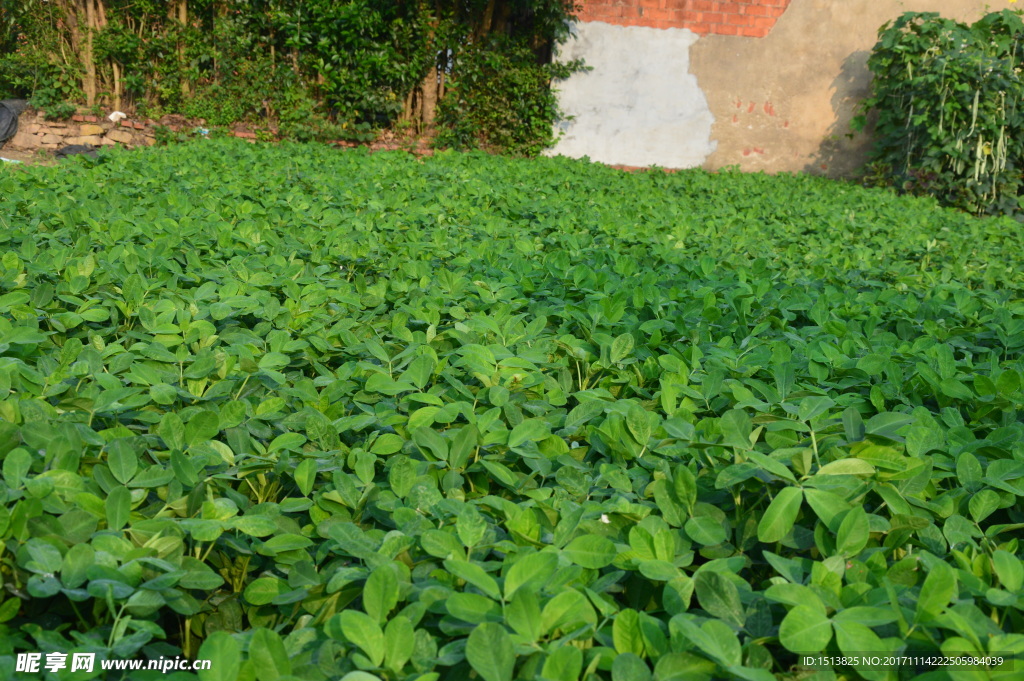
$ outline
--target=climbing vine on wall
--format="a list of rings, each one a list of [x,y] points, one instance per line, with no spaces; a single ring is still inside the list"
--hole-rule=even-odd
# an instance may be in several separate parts
[[[908,13],[882,27],[868,64],[874,76],[872,94],[863,104],[862,114],[853,123],[862,130],[873,115],[876,140],[870,170],[875,181],[913,193],[933,195],[943,202],[976,213],[1001,213],[1022,216],[1021,197],[1024,186],[1024,112],[1020,105],[1024,90],[1021,72],[1024,55],[1024,23],[1021,12],[1007,10],[989,14],[971,25],[940,17],[938,13]]]

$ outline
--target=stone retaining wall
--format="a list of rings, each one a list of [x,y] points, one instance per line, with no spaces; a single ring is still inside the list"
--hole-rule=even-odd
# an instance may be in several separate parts
[[[142,122],[126,118],[115,123],[106,118],[90,115],[76,114],[70,120],[56,121],[47,119],[44,112],[28,110],[20,116],[18,131],[3,147],[29,151],[41,150],[54,150],[71,145],[91,145],[95,147],[122,145],[127,147],[148,146],[155,144],[156,121]]]
[[[129,148],[155,145],[157,128],[164,127],[173,132],[192,130],[205,124],[202,120],[191,121],[180,116],[167,116],[156,121],[149,119],[142,120],[127,118],[114,123],[106,117],[80,113],[73,116],[68,120],[49,120],[44,111],[26,110],[19,118],[18,132],[0,148],[33,152],[40,150],[55,151],[63,147],[73,145],[90,145],[94,147],[121,146]],[[255,132],[239,128],[231,132],[234,136],[252,141],[258,136]]]

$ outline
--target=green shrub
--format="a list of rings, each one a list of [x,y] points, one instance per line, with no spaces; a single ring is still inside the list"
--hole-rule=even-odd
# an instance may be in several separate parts
[[[908,13],[882,27],[868,65],[874,76],[872,95],[864,102],[862,115],[855,119],[854,128],[864,128],[868,112],[877,112],[876,141],[869,174],[877,181],[907,192],[932,195],[944,203],[977,214],[1021,214],[1022,160],[1024,153],[1024,113],[1018,103],[1024,95],[1020,64],[1024,53],[1024,23],[1019,12],[1007,10],[989,14],[972,25],[940,17],[937,13]]]
[[[565,64],[539,64],[532,50],[501,37],[495,40],[503,45],[476,45],[468,47],[460,56],[448,95],[441,101],[438,110],[439,134],[437,140],[439,144],[459,149],[481,148],[528,156],[535,156],[555,141],[553,123],[561,118],[556,93],[550,86],[551,79],[565,77],[582,67],[582,61]]]
[[[36,0],[2,0],[0,14],[0,95],[34,96],[49,111],[64,102],[111,107],[153,119],[169,113],[204,119],[212,126],[239,122],[277,124],[285,135],[295,140],[365,139],[381,128],[398,125],[429,129],[441,112],[448,142],[462,148],[479,147],[531,155],[550,143],[558,106],[548,83],[566,67],[543,65],[553,45],[566,38],[574,6],[566,0],[439,0],[430,3],[393,0],[283,0],[235,3],[190,1],[185,22],[163,2],[108,2],[103,23],[92,27],[92,51],[70,48],[75,39],[68,28],[77,21],[73,3],[40,3]],[[452,100],[436,111],[446,84]],[[427,76],[443,71],[447,84]]]

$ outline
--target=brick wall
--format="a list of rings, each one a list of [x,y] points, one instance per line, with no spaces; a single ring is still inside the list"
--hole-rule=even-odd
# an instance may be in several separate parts
[[[786,10],[791,0],[579,0],[582,7],[578,14],[579,19],[584,22],[595,21],[624,26],[638,26],[658,28],[685,28],[699,34],[712,34],[760,37],[768,35],[777,20]]]

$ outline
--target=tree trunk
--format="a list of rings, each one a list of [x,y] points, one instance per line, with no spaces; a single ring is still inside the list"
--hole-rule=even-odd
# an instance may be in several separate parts
[[[115,110],[121,110],[123,89],[120,65],[112,58],[108,60],[110,68],[111,77],[109,85],[110,88],[111,100],[105,103],[112,104]],[[108,22],[105,7],[103,0],[94,0],[96,8],[96,31],[105,31],[108,26]]]
[[[295,42],[291,50],[291,57],[294,74],[299,78],[300,75],[299,45],[301,41],[302,21],[301,5],[300,10],[297,14],[297,20],[295,32]]]
[[[111,61],[111,67],[113,79],[113,106],[114,110],[118,111],[122,110],[123,85],[120,66],[116,61]]]
[[[491,32],[505,34],[508,30],[508,22],[511,10],[511,6],[509,2],[503,2],[498,12],[497,17],[494,21],[491,27]]]
[[[400,121],[404,122],[413,121],[413,107],[415,99],[415,88],[406,95],[402,113],[400,115]]]
[[[85,0],[86,30],[82,53],[82,59],[85,70],[83,78],[83,89],[86,99],[86,106],[91,107],[96,104],[97,88],[97,73],[94,55],[94,33],[97,27],[97,15],[94,0]]]
[[[431,21],[427,39],[427,43],[434,56],[426,73],[417,91],[419,101],[416,105],[415,118],[421,132],[428,132],[433,128],[439,96],[439,82],[438,73],[439,75],[437,52],[437,46],[435,42],[436,31],[438,26],[438,20],[436,16]]]
[[[185,46],[181,33],[186,29],[188,20],[188,7],[187,0],[171,0],[168,6],[168,12],[167,14],[169,21],[176,21],[179,25],[179,35],[177,40],[176,49],[177,61],[180,80],[179,85],[182,96],[186,98],[191,97],[191,85],[185,70]]]
[[[436,67],[430,68],[421,85],[421,100],[422,104],[420,116],[420,121],[424,130],[432,128],[436,115],[436,111],[438,100],[438,76]]]
[[[81,65],[85,67],[85,41],[80,21],[81,17],[80,13],[84,8],[79,5],[80,0],[57,0],[58,7],[61,11],[62,17],[67,28],[72,52]],[[83,92],[86,91],[86,79],[83,74],[82,81]]]
[[[485,9],[484,14],[474,33],[474,39],[478,39],[486,35],[490,32],[495,10],[495,0],[488,0],[488,3]]]

